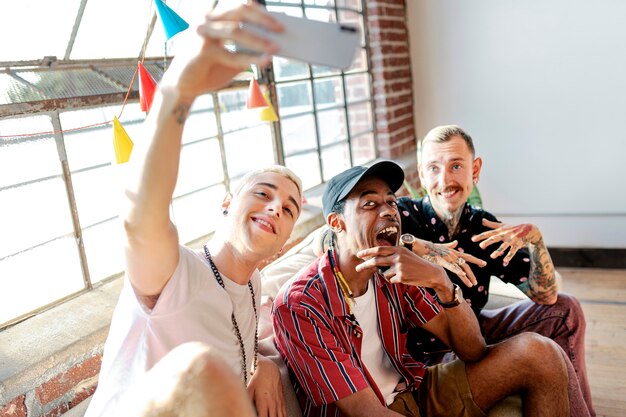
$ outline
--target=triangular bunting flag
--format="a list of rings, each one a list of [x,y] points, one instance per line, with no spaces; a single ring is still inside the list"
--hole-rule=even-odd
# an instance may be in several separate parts
[[[139,86],[140,106],[141,110],[145,112],[149,112],[153,100],[154,94],[156,87],[156,82],[140,61],[138,65],[139,79]]]
[[[158,14],[163,25],[166,35],[167,40],[168,40],[175,35],[180,32],[186,30],[190,25],[177,14],[168,6],[161,0],[155,0],[156,5]]]
[[[116,162],[119,164],[125,163],[129,160],[133,146],[133,142],[130,138],[116,116],[114,116],[113,124],[114,134],[113,140]]]
[[[269,99],[267,91],[264,95],[264,98],[267,104],[267,107],[263,108],[260,112],[260,117],[261,121],[269,122],[273,122],[278,121],[278,117]]]
[[[254,78],[250,81],[248,93],[248,98],[246,104],[247,108],[249,109],[263,107],[267,107],[268,105],[264,98],[260,88],[256,80]]]

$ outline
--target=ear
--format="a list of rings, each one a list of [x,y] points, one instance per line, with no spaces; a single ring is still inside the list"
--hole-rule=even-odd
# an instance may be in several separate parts
[[[417,169],[420,182],[422,184],[424,183],[423,174],[423,170],[422,166],[418,164]]]
[[[332,231],[336,233],[339,233],[345,230],[345,224],[342,219],[341,216],[336,213],[330,213],[327,217],[327,223]]]
[[[474,184],[478,182],[482,165],[482,158],[478,157],[474,159],[472,166],[472,176]]]
[[[221,207],[223,210],[227,210],[229,208],[232,201],[232,195],[229,191],[224,197]]]

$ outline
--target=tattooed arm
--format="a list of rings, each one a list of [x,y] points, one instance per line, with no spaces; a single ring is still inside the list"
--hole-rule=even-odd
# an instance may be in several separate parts
[[[159,295],[175,270],[179,257],[177,232],[169,217],[169,206],[175,187],[178,175],[183,127],[188,115],[190,107],[197,96],[226,86],[236,74],[253,65],[266,65],[271,58],[270,54],[276,50],[276,45],[262,38],[239,29],[241,22],[251,22],[273,31],[280,31],[282,26],[253,1],[246,5],[208,14],[198,26],[183,33],[180,41],[185,49],[180,51],[163,77],[155,94],[153,105],[143,127],[143,137],[138,139],[129,164],[134,171],[126,191],[127,209],[124,219],[127,239],[126,248],[126,271],[139,297]],[[261,57],[229,52],[224,47],[224,42],[234,42],[266,53]]]
[[[530,273],[527,281],[518,287],[535,302],[539,304],[555,304],[559,288],[556,272],[549,253],[544,243],[541,233],[535,225],[529,224],[510,226],[504,224],[483,219],[483,225],[492,229],[472,237],[473,242],[481,242],[480,247],[484,249],[495,243],[500,242],[500,246],[495,249],[490,256],[494,260],[508,251],[503,260],[503,266],[507,265],[520,248],[528,247],[530,258]]]

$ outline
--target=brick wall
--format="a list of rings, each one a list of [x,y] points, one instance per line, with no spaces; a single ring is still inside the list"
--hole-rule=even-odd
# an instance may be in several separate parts
[[[34,388],[12,400],[8,403],[0,406],[0,417],[55,417],[60,416],[93,394],[97,383],[97,377],[101,364],[101,355],[97,355],[64,370]]]
[[[366,1],[371,64],[375,106],[376,127],[380,158],[394,159],[416,149],[416,142],[413,112],[413,100],[409,38],[406,23],[406,9],[405,0],[378,0],[374,1]]]

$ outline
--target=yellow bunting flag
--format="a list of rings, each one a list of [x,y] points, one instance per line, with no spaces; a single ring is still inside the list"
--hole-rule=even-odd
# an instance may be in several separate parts
[[[264,95],[265,100],[267,103],[267,107],[264,107],[260,112],[260,120],[262,121],[269,122],[273,122],[278,121],[278,117],[269,99],[267,91]]]
[[[113,124],[114,134],[113,141],[115,153],[116,160],[117,164],[125,163],[129,160],[133,146],[133,142],[132,141],[121,124],[116,116],[114,116]]]

